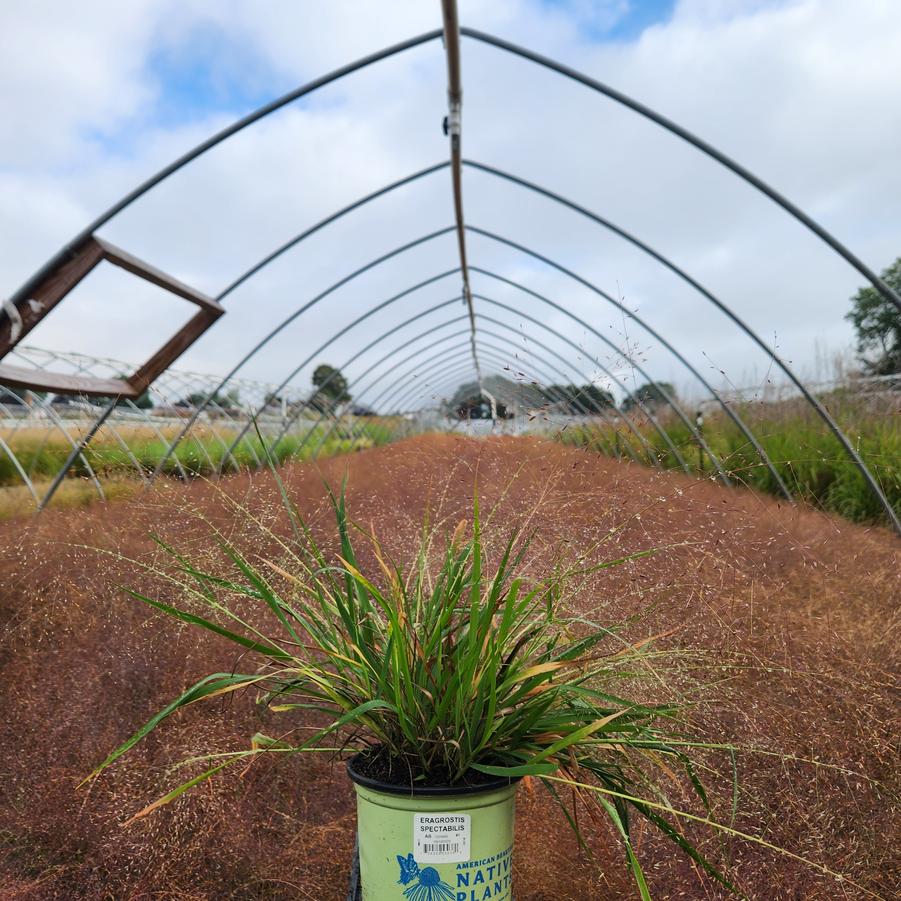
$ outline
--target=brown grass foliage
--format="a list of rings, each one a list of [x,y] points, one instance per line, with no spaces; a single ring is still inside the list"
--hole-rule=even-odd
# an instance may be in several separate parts
[[[304,515],[324,531],[328,518],[321,478],[337,482],[347,470],[349,511],[362,524],[374,523],[387,549],[400,560],[409,558],[425,510],[453,524],[468,514],[476,473],[484,510],[492,509],[495,536],[524,521],[535,529],[536,568],[565,542],[582,551],[607,535],[598,560],[657,545],[662,551],[594,578],[571,603],[605,621],[641,613],[634,638],[676,629],[661,665],[668,690],[689,702],[693,729],[713,739],[770,752],[737,754],[739,786],[735,826],[845,875],[858,887],[836,881],[787,856],[685,824],[686,831],[732,873],[753,900],[886,897],[898,886],[896,736],[898,545],[892,535],[686,477],[623,464],[547,441],[426,436],[345,458],[285,468],[287,482]],[[171,767],[190,754],[244,747],[257,728],[274,735],[283,723],[263,715],[247,695],[189,708],[147,739],[87,790],[74,787],[98,761],[167,701],[207,672],[240,668],[233,646],[169,621],[122,595],[121,584],[167,598],[165,584],[138,566],[81,545],[148,562],[162,559],[148,532],[205,555],[210,544],[198,511],[260,554],[276,553],[243,516],[234,515],[224,491],[281,532],[288,531],[270,475],[257,473],[221,483],[164,484],[150,496],[0,523],[0,672],[0,897],[7,899],[343,899],[354,838],[353,795],[340,764],[322,755],[263,762],[221,778],[125,829],[122,822],[186,776]],[[631,898],[634,891],[614,839],[604,832],[593,836],[593,857],[579,850],[565,821],[538,787],[520,789],[515,872],[517,901],[578,901]],[[655,899],[719,899],[719,891],[660,840],[639,830],[637,841]],[[727,754],[707,757],[716,819],[732,819],[732,772]]]
[[[66,508],[86,506],[100,500],[95,484],[86,478],[70,478],[63,481],[50,502],[54,508]],[[13,518],[36,509],[36,500],[25,485],[10,487],[0,487],[0,520]],[[118,477],[105,479],[103,483],[104,498],[108,501],[123,499],[141,491],[143,485],[137,478]],[[39,499],[43,497],[51,484],[51,480],[35,480],[33,484]]]

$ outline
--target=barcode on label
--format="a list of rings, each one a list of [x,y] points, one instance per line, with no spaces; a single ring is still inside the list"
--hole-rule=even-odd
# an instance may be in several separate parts
[[[422,849],[425,854],[455,854],[459,853],[460,848],[458,843],[438,843],[434,844],[423,844]]]

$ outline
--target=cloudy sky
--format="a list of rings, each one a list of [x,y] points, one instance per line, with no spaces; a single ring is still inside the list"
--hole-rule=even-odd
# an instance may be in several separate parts
[[[235,0],[85,0],[77,4],[35,0],[0,10],[0,79],[4,126],[0,133],[0,295],[9,295],[55,250],[125,192],[216,130],[260,105],[336,66],[440,25],[439,0],[341,0],[246,2]],[[799,204],[879,272],[901,253],[901,2],[884,0],[460,0],[461,21],[554,57],[623,91],[701,135]],[[844,315],[862,277],[765,198],[678,139],[584,87],[471,40],[463,40],[463,153],[570,197],[637,235],[682,266],[729,305],[808,378],[828,375],[825,360],[853,344]],[[436,40],[332,84],[247,129],[162,184],[102,229],[102,236],[213,296],[275,247],[359,196],[445,158],[446,65]],[[595,224],[515,185],[471,169],[464,174],[467,222],[549,256],[613,296],[664,336],[715,384],[747,385],[780,378],[735,326],[670,272]],[[449,173],[445,168],[364,207],[317,234],[228,296],[226,316],[177,363],[178,367],[223,374],[274,325],[352,270],[453,221]],[[279,382],[313,354],[292,382],[305,387],[317,361],[342,365],[382,333],[459,293],[459,274],[451,274],[395,302],[317,354],[318,347],[376,303],[457,265],[455,240],[449,234],[430,240],[347,283],[282,332],[241,370],[241,376]],[[473,290],[514,310],[476,302],[488,371],[509,366],[539,380],[561,379],[548,360],[579,382],[608,370],[627,387],[644,376],[582,325],[513,286],[476,272]],[[112,268],[100,267],[28,339],[29,344],[141,362],[189,316],[190,307]],[[471,262],[550,298],[589,324],[652,376],[673,381],[687,394],[699,389],[673,356],[634,320],[576,281],[520,251],[473,232],[468,239]],[[423,350],[369,392],[370,401],[398,375],[414,401],[452,389],[459,360],[460,302],[424,315],[346,368],[361,392],[390,366],[379,359],[396,347],[400,357]]]

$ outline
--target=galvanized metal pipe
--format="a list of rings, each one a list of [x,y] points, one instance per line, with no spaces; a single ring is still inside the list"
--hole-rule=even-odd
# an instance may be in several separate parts
[[[589,324],[561,305],[538,293],[505,279],[496,278],[516,287],[547,304],[567,316],[601,340],[624,359],[649,382],[653,381],[646,371],[605,336]],[[695,424],[691,422],[679,405],[664,389],[658,387],[659,392],[667,404],[695,436],[699,443],[709,455],[721,480],[726,486],[731,483],[718,458],[710,449],[698,431]],[[686,472],[691,472],[690,468],[675,448],[667,433],[657,421],[653,414],[639,398],[635,397],[635,401],[650,419],[682,465]],[[492,303],[540,325],[542,323],[519,310],[499,302],[477,294],[478,299]],[[628,388],[605,368],[595,361],[597,365],[629,394]],[[473,271],[479,271],[487,275],[494,275],[489,271],[473,267]],[[580,352],[584,351],[572,342],[568,342]]]
[[[413,183],[429,175],[449,167],[450,161],[444,161],[420,170],[386,185],[364,196],[322,219],[290,239],[268,254],[236,278],[214,298],[220,302],[239,287],[277,259],[315,233],[361,207],[400,188]]]
[[[867,278],[882,295],[901,309],[901,299],[843,245],[800,210],[747,170],[679,126],[624,95],[579,72],[505,41],[472,29],[462,29],[462,33],[556,71],[623,104],[688,142],[729,169],[769,197],[816,234]],[[387,49],[336,71],[264,107],[214,136],[167,167],[117,203],[74,239],[12,296],[13,300],[25,299],[34,286],[54,267],[71,256],[94,231],[159,182],[226,138],[291,101],[350,72],[437,37],[440,32],[435,31]],[[770,353],[771,357],[810,403],[845,449],[881,503],[897,531],[901,532],[901,524],[872,475],[844,434],[828,413],[780,359]],[[713,298],[709,298],[766,352],[770,349],[730,310]]]
[[[228,138],[294,101],[367,66],[428,42],[441,36],[442,30],[436,29],[377,51],[319,77],[271,102],[266,104],[218,132],[169,164],[134,189],[101,214],[58,251],[17,290],[10,295],[10,302],[17,304],[27,299],[41,281],[62,263],[74,256],[82,245],[100,228],[142,196],[179,170]],[[0,322],[9,315],[0,309]]]
[[[429,361],[429,371],[464,358],[463,372],[473,369],[471,359],[469,342],[448,349]],[[407,387],[406,382],[419,370],[415,367],[411,370],[403,373],[399,376],[372,402],[378,404],[391,402],[391,393],[395,396]],[[479,351],[485,359],[493,362],[501,367],[507,363],[506,358],[497,355],[486,349],[480,337],[478,344]],[[334,425],[331,430],[321,438],[313,453],[314,459],[318,454],[320,450],[334,430]],[[398,367],[394,367],[383,374],[359,396],[362,397],[385,377],[393,372]],[[350,449],[354,450],[363,434],[359,434],[353,441]]]
[[[571,377],[558,367],[530,349],[529,363],[520,365],[532,368],[537,374],[548,380],[547,385],[551,387],[555,375],[563,380],[565,385]],[[593,411],[585,406],[577,395],[573,396],[557,391],[558,399],[573,403],[581,414],[588,417],[597,416],[617,431],[616,425],[604,410]],[[489,329],[480,328],[480,336],[488,336],[499,338],[507,344],[507,349],[499,348],[485,341],[480,337],[480,348],[496,349],[508,354],[511,340]],[[400,409],[405,409],[407,404],[419,399],[421,395],[418,386],[396,400],[389,398],[385,401],[398,404]],[[565,365],[570,366],[579,378],[585,378],[584,374],[570,362],[534,338],[529,338],[530,343],[534,343],[548,351],[551,355],[561,360]],[[625,446],[632,459],[636,462],[640,462],[630,442],[626,441]],[[553,398],[548,394],[549,388],[542,386],[541,391],[547,396],[549,401],[553,402]],[[605,453],[610,454],[598,436],[598,441]],[[443,389],[444,383],[435,387],[436,394]],[[653,454],[651,460],[659,467],[659,462]],[[540,372],[540,368],[548,370],[550,374]],[[619,458],[620,453],[616,452],[611,454]],[[445,372],[444,377],[450,377]]]
[[[642,435],[641,431],[633,424],[630,417],[626,414],[622,414],[622,418],[646,449],[648,453],[649,460],[655,465],[659,467],[660,463],[652,446],[648,443],[646,438]],[[540,346],[545,350],[555,355],[563,362],[579,374],[582,378],[590,381],[590,376],[588,376],[572,363],[553,351],[545,345],[533,338],[528,338],[537,345]],[[522,332],[505,323],[490,319],[497,325],[508,330],[518,337],[524,337]],[[551,327],[542,323],[538,323],[547,330],[560,339],[564,341],[569,341],[567,339]],[[521,349],[521,345],[517,344],[511,340],[510,344],[514,351]],[[386,395],[384,391],[373,403],[377,404],[382,402],[382,398]],[[430,369],[440,364],[436,359],[430,362]],[[607,418],[606,412],[601,416],[612,425],[614,424]],[[371,390],[375,383],[366,389],[364,394]],[[405,374],[401,379],[409,378],[409,374]],[[376,382],[376,383],[384,377],[383,373]],[[505,340],[503,337],[495,334],[495,336]],[[379,364],[377,363],[372,367],[367,372]],[[396,366],[387,371],[392,371]],[[678,460],[679,459],[678,452],[676,452]],[[487,322],[489,317],[485,317]],[[582,353],[581,348],[578,352]],[[379,363],[384,362],[384,359]],[[612,378],[616,379],[611,375]]]
[[[239,370],[285,328],[305,312],[315,306],[325,298],[360,275],[375,268],[385,262],[429,241],[454,231],[454,225],[430,233],[400,246],[385,254],[379,256],[340,279],[284,319],[249,350],[208,395],[204,402],[193,413],[183,428],[173,440],[151,476],[151,481],[158,475],[174,449],[196,421],[212,398],[236,375]]]
[[[281,382],[270,394],[277,395],[300,371],[338,339],[372,316],[411,294],[460,270],[452,269],[424,280],[376,305],[338,331],[300,362]],[[421,311],[403,322],[394,326],[365,348],[350,358],[348,362],[338,367],[338,371],[352,364],[357,357],[376,344],[395,333],[407,325],[440,308],[456,301],[455,297],[426,311]],[[252,423],[248,422],[234,440],[230,448],[229,452],[237,445],[249,430]],[[320,386],[320,390],[325,388],[337,374],[337,370]],[[267,398],[257,412],[261,412],[269,402]],[[285,432],[284,428],[279,435],[279,440]]]
[[[827,425],[858,469],[882,507],[896,532],[901,536],[901,521],[876,480],[847,437],[829,413],[809,391],[786,363],[747,325],[727,307],[718,301],[714,301],[718,307],[744,331],[773,361],[790,379],[821,418]],[[482,229],[466,226],[470,230],[479,233],[505,244],[547,264],[582,284],[598,295],[610,300],[609,296],[594,284],[570,270],[544,256],[517,243]],[[688,423],[690,430],[697,431],[692,423]]]
[[[495,357],[495,363],[499,359],[505,367],[509,368],[515,359],[508,356],[511,350],[517,351],[521,349],[507,337],[487,329],[481,328],[479,332],[479,346],[481,350],[496,351],[501,357]],[[548,384],[552,383],[553,376],[547,373],[554,373],[565,379],[569,378],[564,372],[541,356],[531,352],[529,365],[541,376],[548,379]],[[421,386],[417,385],[409,390],[407,394],[395,400],[396,395],[385,398],[384,403],[398,403],[404,406],[413,398],[419,398]],[[576,396],[573,400],[583,415],[592,415]],[[498,346],[484,340],[484,336],[489,336],[497,338],[503,342],[505,346]],[[437,367],[439,363],[444,361],[430,361],[429,371]],[[572,367],[580,376],[585,377],[576,368]],[[535,342],[540,346],[540,342]]]
[[[638,403],[640,407],[645,413],[668,445],[676,458],[687,472],[691,471],[686,462],[665,431],[660,425],[653,413],[639,399]],[[422,316],[432,312],[436,309],[447,304],[446,302],[416,315],[406,322],[398,326],[393,327],[383,335],[373,341],[365,348],[356,354],[346,363],[341,368],[345,368],[353,363],[360,356],[389,336],[399,329]],[[644,437],[639,429],[633,424],[629,415],[624,413],[622,416],[630,429],[644,445],[648,451],[649,459],[659,466],[655,453]],[[286,422],[274,441],[272,447],[281,439],[296,419],[300,416],[301,412],[309,406],[310,402],[309,400],[305,404],[301,405],[293,411],[291,416]],[[361,321],[369,316],[376,309],[380,309],[393,302],[400,297],[436,280],[436,278],[432,278],[424,281],[381,304],[372,311],[365,314],[356,321]],[[543,328],[549,331],[557,337],[567,342],[572,346],[580,353],[585,352],[580,348],[571,342],[551,327],[546,324],[533,319],[538,324]],[[611,372],[596,360],[592,361],[626,392],[628,392],[627,387]],[[291,379],[301,369],[303,364],[286,377],[274,391],[276,395]],[[606,343],[614,348],[617,353],[621,354],[621,351],[613,345],[606,338],[602,338]],[[341,330],[338,334],[343,334],[357,323],[355,322]],[[328,346],[334,339],[337,335],[328,340],[324,346]],[[549,300],[543,299],[545,302],[555,306]],[[499,306],[505,306],[497,302],[491,301]],[[518,314],[518,312],[506,307],[506,308]],[[447,274],[443,273],[439,278]],[[508,327],[505,323],[503,327]],[[249,423],[245,430],[249,428]]]
[[[407,320],[390,328],[375,339],[341,366],[339,370],[346,368],[370,350],[376,347],[393,334],[415,321],[431,314],[440,309],[456,302],[457,297],[440,303],[411,317]],[[419,333],[404,343],[392,349],[368,369],[362,377],[374,368],[391,358],[397,351],[407,347],[424,337],[450,325],[455,324],[467,318],[465,315],[442,322]],[[312,405],[312,397],[302,404],[298,405],[284,424],[271,446],[275,446],[301,414]],[[434,342],[433,346],[447,340],[447,336]],[[333,379],[334,374],[323,384],[322,388]],[[352,381],[348,387],[356,383]]]
[[[414,336],[398,348],[393,349],[369,366],[367,370],[358,377],[363,378],[373,370],[393,357],[399,349],[404,349],[414,344],[429,334],[466,319],[465,315],[437,325]],[[462,330],[443,336],[423,347],[418,348],[402,359],[396,362],[384,373],[379,378],[391,373],[417,356],[432,350],[439,345],[449,340],[463,336],[468,336],[468,330]],[[314,424],[309,433],[311,435],[322,422],[324,417],[320,416],[319,420]],[[307,439],[299,445],[298,451],[304,447]],[[302,412],[298,410],[292,415],[296,418]],[[365,393],[357,397],[358,401],[365,397]],[[326,438],[336,426],[333,426]],[[356,380],[349,384],[355,384]]]
[[[464,160],[464,165],[505,180],[539,194],[580,214],[622,238],[672,272],[707,299],[716,300],[712,293],[665,256],[624,229],[596,213],[546,188],[497,168],[469,160]],[[791,492],[756,437],[737,412],[725,402],[716,390],[700,372],[667,340],[634,312],[606,293],[605,298],[657,340],[707,389],[722,409],[752,445],[761,461],[767,468],[780,492],[789,502],[794,501]]]
[[[460,34],[456,0],[441,0],[444,43],[448,74],[448,115],[446,119],[446,129],[450,144],[450,157],[455,218],[462,282],[463,299],[467,307],[470,320],[473,360],[480,389],[482,384],[481,372],[476,346],[476,324],[468,268],[463,206],[462,173],[462,101],[463,97],[460,52]]]
[[[901,310],[901,297],[833,235],[784,196],[746,168],[675,122],[625,94],[579,71],[547,57],[482,31],[463,27],[461,34],[528,60],[585,86],[603,95],[658,125],[717,162],[773,201],[785,211],[817,236],[866,278],[883,297]]]
[[[577,375],[588,383],[591,383],[591,375],[587,374],[551,348],[532,336],[526,335],[522,331],[494,318],[481,314],[481,318],[513,333],[518,337],[526,337],[528,341],[560,360],[564,365],[568,365]],[[627,413],[621,412],[619,416],[644,447],[648,457],[648,461],[658,468],[662,466],[655,450],[635,424]],[[560,340],[572,345],[568,339],[551,327],[531,317],[526,318],[544,328]],[[605,411],[599,414],[612,428],[617,428]],[[490,334],[502,340],[509,340],[498,334],[482,328],[479,333]],[[477,298],[499,306],[504,306],[496,302],[475,294]],[[617,381],[615,377],[604,369],[609,377],[623,388],[622,383]],[[580,355],[590,356],[577,346]],[[515,348],[521,347],[511,340],[511,345]],[[596,359],[591,361],[597,364]],[[658,429],[663,436],[663,431]]]

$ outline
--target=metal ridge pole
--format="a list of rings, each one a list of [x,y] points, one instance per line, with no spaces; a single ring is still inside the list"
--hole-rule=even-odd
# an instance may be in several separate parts
[[[405,252],[453,230],[454,226],[448,226],[404,244],[370,261],[339,280],[304,304],[284,319],[264,337],[257,342],[253,348],[244,355],[207,395],[201,405],[196,408],[186,423],[170,444],[151,476],[151,483],[160,473],[163,466],[174,450],[215,396],[248,361],[291,323],[330,294],[360,275]]]
[[[464,164],[535,192],[584,216],[620,237],[662,265],[711,302],[718,303],[713,294],[671,260],[616,224],[571,200],[544,187],[500,169],[474,161],[464,160]],[[767,468],[783,496],[791,503],[794,499],[786,484],[754,434],[734,409],[724,401],[716,390],[700,372],[665,338],[644,321],[634,310],[629,310],[609,295],[604,295],[607,300],[615,305],[664,346],[710,393],[727,415],[751,443],[762,462]]]
[[[389,328],[342,364],[318,387],[320,391],[325,388],[338,373],[350,366],[362,356],[408,325],[455,302],[455,298],[434,305]],[[464,320],[464,315],[441,323],[418,334],[406,342],[395,347],[374,364],[361,376],[349,382],[348,387],[355,384],[375,367],[388,360],[396,353],[418,340],[441,329]],[[311,408],[315,393],[296,408],[285,422],[270,446],[274,448],[304,411]],[[338,335],[334,335],[324,346],[332,343]],[[436,344],[449,337],[437,340]],[[452,337],[459,337],[458,332]]]
[[[513,358],[507,357],[505,361],[508,368],[515,363],[534,370],[535,374],[548,380],[546,386],[538,386],[545,395],[554,382],[554,373],[563,379],[562,385],[571,384],[572,377],[546,358],[536,353],[532,347],[523,347],[513,342],[511,338],[483,328],[480,332],[479,346],[484,356],[486,349],[502,350],[506,354],[513,352]],[[580,368],[541,342],[516,330],[511,326],[504,325],[507,330],[516,332],[521,337],[526,337],[529,344],[534,344],[543,349],[573,371],[579,378],[591,381]],[[590,416],[598,416],[616,431],[616,426],[605,409],[598,409],[595,413],[588,409],[576,395],[570,398],[561,394],[558,399],[571,399],[581,415]],[[397,400],[390,398],[392,403],[398,403],[403,410],[405,404],[421,400],[421,384],[410,389],[406,395]],[[645,448],[649,454],[649,462],[659,470],[662,466],[649,445],[645,440]],[[626,439],[623,443],[631,459],[637,463],[641,462],[630,442]],[[505,350],[484,341],[483,335],[497,338],[507,345]],[[526,351],[529,355],[527,366],[518,356],[521,351]],[[551,375],[539,371],[538,364],[550,371]],[[554,399],[547,394],[548,402],[553,403]],[[602,444],[598,437],[598,441],[607,454],[606,446]],[[615,452],[608,456],[618,456]]]
[[[444,42],[448,73],[448,114],[444,124],[450,143],[450,155],[455,219],[462,280],[463,299],[467,307],[470,321],[472,354],[480,393],[484,389],[476,344],[476,328],[472,294],[470,286],[466,246],[462,191],[462,90],[460,48],[460,28],[456,0],[441,0]]]
[[[325,342],[305,357],[276,387],[272,389],[259,407],[257,413],[262,413],[272,397],[282,391],[297,374],[317,356],[329,347],[335,341],[372,316],[409,295],[444,278],[458,270],[453,269],[438,274],[409,287],[376,305],[336,332]],[[453,299],[416,314],[405,321],[393,327],[361,351],[357,352],[345,363],[340,366],[318,387],[321,392],[340,371],[353,363],[358,357],[380,341],[394,333],[404,326],[441,307],[453,302]],[[248,421],[226,451],[227,457],[251,428],[252,421]],[[304,408],[312,401],[312,397],[304,404]],[[285,432],[284,428],[279,435],[279,440]],[[253,413],[251,420],[256,419]],[[221,475],[222,466],[218,470]]]

